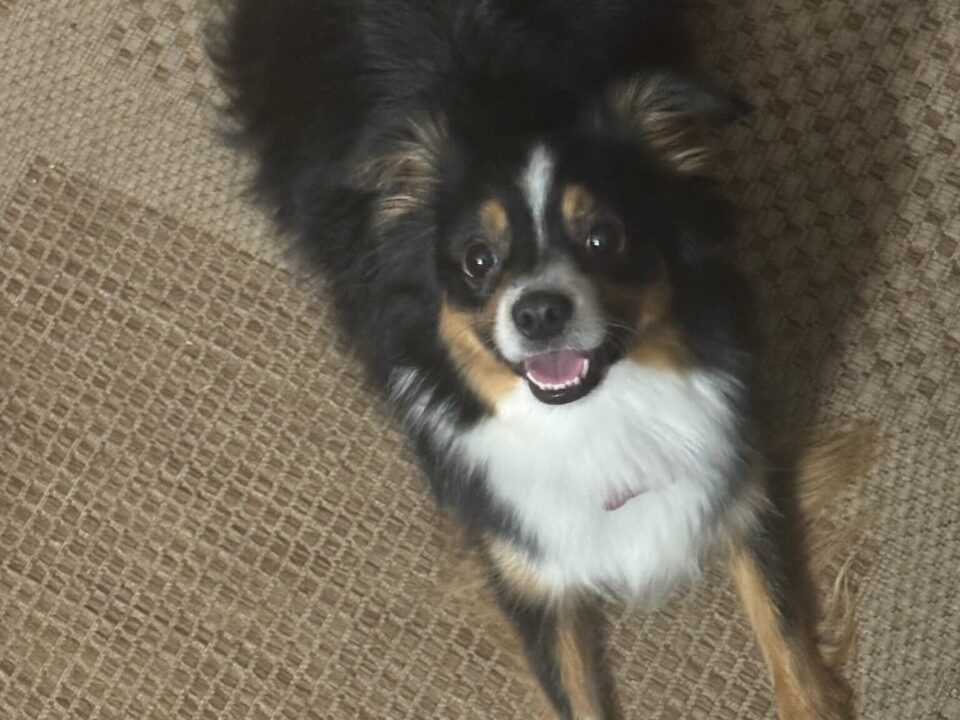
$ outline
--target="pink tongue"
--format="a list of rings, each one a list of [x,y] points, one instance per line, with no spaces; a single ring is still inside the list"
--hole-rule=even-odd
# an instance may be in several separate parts
[[[531,357],[524,362],[524,369],[527,375],[538,384],[547,385],[558,385],[566,383],[579,377],[587,361],[587,357],[575,351],[560,351]]]

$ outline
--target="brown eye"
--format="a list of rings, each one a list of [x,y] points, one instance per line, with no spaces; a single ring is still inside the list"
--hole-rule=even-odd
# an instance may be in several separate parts
[[[608,221],[598,223],[591,228],[584,241],[584,248],[587,254],[591,259],[600,260],[610,259],[622,253],[625,248],[625,237],[623,228],[619,223]]]
[[[473,241],[468,246],[465,252],[463,260],[463,268],[465,273],[470,277],[476,280],[480,280],[487,276],[493,269],[497,262],[497,256],[493,250],[487,245],[479,241]]]

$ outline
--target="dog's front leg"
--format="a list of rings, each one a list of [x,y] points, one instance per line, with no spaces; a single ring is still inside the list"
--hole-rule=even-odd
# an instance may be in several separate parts
[[[741,538],[733,548],[731,556],[732,571],[740,598],[757,638],[771,677],[779,716],[783,720],[849,720],[852,716],[848,691],[827,666],[818,648],[811,613],[803,594],[805,579],[794,572],[775,526],[783,520],[772,511],[768,511],[758,526]]]
[[[553,599],[539,587],[518,554],[500,544],[491,555],[494,586],[499,604],[520,637],[530,665],[548,701],[561,720],[615,720],[610,679],[602,662],[602,624],[597,604],[589,598]]]

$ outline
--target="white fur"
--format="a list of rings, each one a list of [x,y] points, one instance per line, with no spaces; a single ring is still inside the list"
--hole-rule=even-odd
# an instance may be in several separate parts
[[[547,201],[553,184],[554,159],[544,145],[537,145],[531,152],[527,165],[520,180],[520,185],[530,210],[536,234],[537,243],[541,250],[546,246],[545,219]]]
[[[390,373],[390,393],[408,426],[416,432],[426,431],[428,436],[439,445],[447,445],[455,438],[457,430],[453,419],[453,409],[448,400],[437,401],[434,396],[437,389],[424,380],[420,372],[411,367],[398,367]]]
[[[734,415],[727,391],[733,388],[730,380],[702,372],[680,373],[651,369],[626,360],[611,367],[605,380],[588,396],[567,405],[551,406],[537,401],[524,384],[499,404],[495,414],[455,441],[467,461],[486,468],[492,494],[512,512],[522,531],[535,541],[541,553],[531,562],[540,579],[556,594],[586,588],[619,595],[642,604],[655,605],[678,583],[696,574],[703,558],[722,533],[716,502],[736,461]],[[646,490],[614,512],[604,507],[622,491]]]

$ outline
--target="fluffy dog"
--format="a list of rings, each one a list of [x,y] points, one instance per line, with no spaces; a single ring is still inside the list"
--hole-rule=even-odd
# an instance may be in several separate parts
[[[438,504],[457,518],[487,563],[491,585],[526,648],[531,667],[560,718],[610,718],[590,615],[597,597],[653,605],[696,572],[713,549],[724,548],[773,677],[779,711],[785,720],[844,718],[844,693],[822,662],[781,547],[755,409],[754,346],[750,289],[728,259],[736,214],[704,176],[704,156],[695,128],[731,121],[744,111],[742,102],[689,74],[677,2],[659,0],[234,0],[215,52],[242,144],[258,161],[256,191],[278,222],[329,280],[342,325],[374,383],[389,396],[414,441]]]

